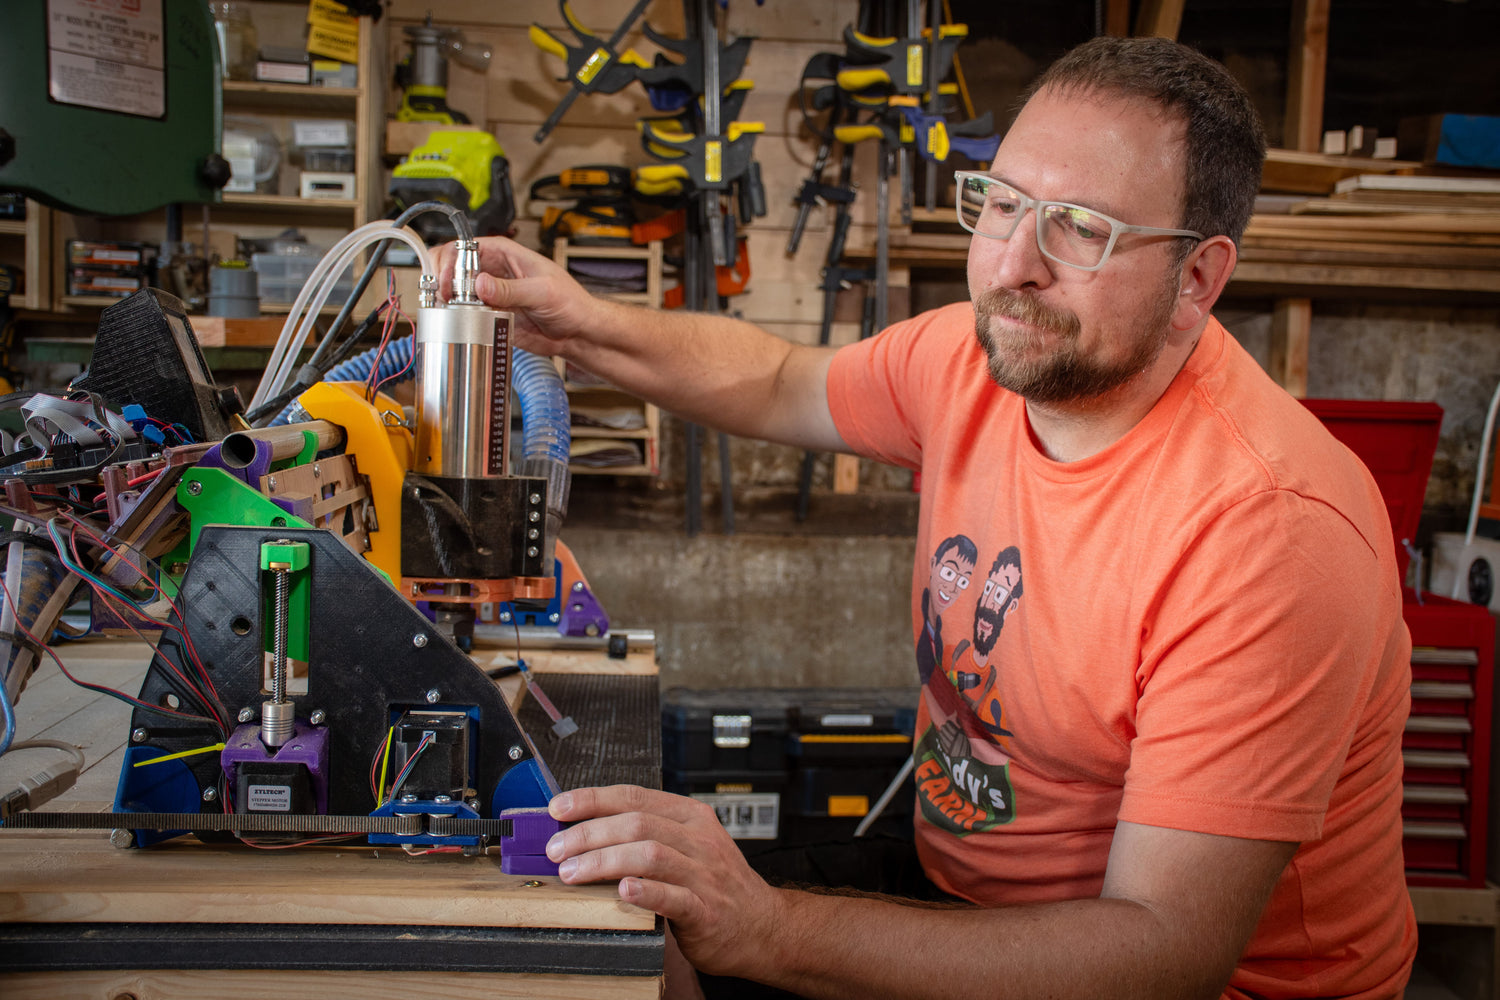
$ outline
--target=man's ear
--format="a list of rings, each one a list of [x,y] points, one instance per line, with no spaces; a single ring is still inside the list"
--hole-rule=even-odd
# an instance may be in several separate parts
[[[1203,241],[1190,253],[1183,266],[1172,321],[1173,328],[1186,331],[1197,328],[1206,318],[1235,270],[1238,258],[1236,245],[1226,236],[1218,235]]]

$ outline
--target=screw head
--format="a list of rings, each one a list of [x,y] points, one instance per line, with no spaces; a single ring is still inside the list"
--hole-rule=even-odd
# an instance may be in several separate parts
[[[428,690],[425,694],[426,701],[430,704],[436,704],[441,698],[441,694],[439,690],[435,688]]]
[[[503,611],[499,613],[499,621],[503,623],[510,623],[512,619],[511,613],[507,611]]]
[[[203,486],[201,482],[194,480],[187,483],[187,493],[192,496],[197,496],[201,494],[203,490]]]
[[[509,759],[513,761],[517,761],[522,757],[524,752],[519,745],[512,745],[507,751]]]
[[[203,802],[213,802],[217,800],[217,789],[211,786],[203,789],[201,795]]]
[[[245,707],[240,709],[237,715],[237,720],[241,723],[247,723],[251,721],[255,718],[255,711],[251,708]]]
[[[556,624],[560,619],[560,614],[556,612],[549,614],[549,622]]]
[[[450,796],[443,794],[434,795],[434,802],[441,804],[451,803],[452,800]]]
[[[327,715],[325,711],[321,709],[316,709],[309,715],[309,720],[312,725],[322,725],[326,720]]]
[[[127,849],[133,847],[135,842],[135,837],[132,831],[128,829],[116,828],[111,831],[109,841],[112,847],[119,849]]]
[[[528,515],[528,519],[532,522],[536,522],[540,520],[540,516],[539,512],[532,510]]]
[[[528,556],[534,558],[538,556],[539,552],[539,548],[535,546],[531,546],[526,550]]]
[[[579,592],[583,591],[584,587],[582,581],[576,581],[572,586],[572,590],[575,592]]]
[[[529,503],[536,504],[541,502],[541,497],[539,493],[533,493],[529,495]]]
[[[313,468],[313,472],[314,478],[320,478],[321,474],[320,465],[314,463]]]
[[[535,528],[528,529],[527,536],[529,540],[536,540],[539,536],[539,531]]]
[[[132,741],[138,743],[144,742],[148,738],[149,734],[147,730],[141,726],[133,730],[131,734]]]
[[[277,481],[275,477],[268,477],[268,488],[274,492],[277,488]]]
[[[424,648],[428,643],[428,636],[424,633],[418,633],[414,635],[412,640],[415,648]]]
[[[400,796],[400,801],[404,804],[410,804],[417,801],[417,796],[412,793],[405,793]]]

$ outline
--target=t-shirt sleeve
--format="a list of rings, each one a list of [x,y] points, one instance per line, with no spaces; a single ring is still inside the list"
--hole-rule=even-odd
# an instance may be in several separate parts
[[[930,312],[892,326],[873,337],[844,347],[835,355],[827,379],[829,407],[839,433],[856,454],[912,469],[920,466],[924,427],[929,427],[936,387],[942,386],[965,336],[972,341],[972,309],[964,304]]]
[[[1353,527],[1333,508],[1288,491],[1271,491],[1241,502],[1206,526],[1156,599],[1150,634],[1143,635],[1134,736],[1119,820],[1252,839],[1300,841],[1318,839],[1335,782],[1350,760],[1372,691],[1384,694],[1390,712],[1405,711],[1390,673],[1399,659],[1392,646],[1405,641],[1405,630],[1390,628],[1391,615],[1399,615],[1400,596],[1389,561],[1381,561]],[[1391,576],[1390,588],[1350,585],[1375,573]]]

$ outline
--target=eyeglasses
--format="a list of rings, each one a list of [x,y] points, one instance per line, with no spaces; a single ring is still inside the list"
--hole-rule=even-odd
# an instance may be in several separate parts
[[[958,183],[957,216],[963,228],[979,236],[1004,240],[1013,235],[1028,209],[1035,209],[1037,246],[1045,256],[1059,263],[1087,271],[1097,271],[1103,267],[1121,234],[1128,233],[1190,238],[1201,241],[1207,238],[1198,232],[1127,224],[1095,211],[1073,204],[1035,199],[986,174],[969,171],[955,171],[955,178]]]

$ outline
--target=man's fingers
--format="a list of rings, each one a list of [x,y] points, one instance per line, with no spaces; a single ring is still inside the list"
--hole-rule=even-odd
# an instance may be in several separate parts
[[[632,876],[620,880],[618,891],[622,901],[654,912],[672,921],[689,924],[700,918],[704,904],[698,896],[687,888],[651,879]]]
[[[566,883],[577,884],[616,880],[629,876],[635,876],[678,884],[687,880],[689,860],[676,849],[655,841],[640,841],[613,845],[576,854],[564,859],[559,866],[559,877]]]
[[[553,798],[549,804],[549,811],[553,818],[566,822],[575,822],[596,817],[631,812],[649,812],[680,823],[685,823],[712,815],[712,810],[703,803],[680,795],[633,785],[615,785],[604,787],[582,788],[564,792]]]

